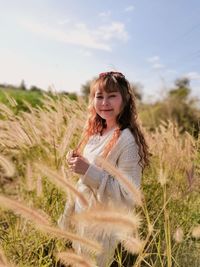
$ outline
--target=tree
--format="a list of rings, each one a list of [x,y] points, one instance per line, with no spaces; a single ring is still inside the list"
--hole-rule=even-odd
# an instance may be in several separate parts
[[[190,86],[190,80],[187,78],[181,78],[176,80],[175,81],[175,88],[171,89],[169,92],[169,97],[175,98],[176,99],[180,101],[180,100],[182,101],[186,101],[188,98],[191,91]]]
[[[26,90],[27,89],[25,83],[25,81],[23,79],[20,84],[19,89],[24,90]]]
[[[32,87],[31,85],[30,91],[35,91],[40,92],[44,91],[42,89],[38,87],[33,85]]]
[[[87,82],[81,86],[81,92],[85,99],[88,100],[89,95],[90,91],[90,86],[92,82],[92,80],[87,80],[89,81],[85,81]]]
[[[142,93],[141,93],[143,86],[139,83],[130,83],[130,86],[136,98],[137,99],[141,101],[142,99]]]
[[[182,129],[182,132],[187,131],[191,133],[195,136],[197,136],[199,131],[199,120],[200,114],[199,110],[196,109],[195,104],[196,100],[191,98],[190,95],[191,90],[190,85],[190,80],[187,78],[182,78],[175,80],[175,87],[170,90],[167,98],[164,100],[162,108],[162,113],[165,113],[171,120],[175,120]]]

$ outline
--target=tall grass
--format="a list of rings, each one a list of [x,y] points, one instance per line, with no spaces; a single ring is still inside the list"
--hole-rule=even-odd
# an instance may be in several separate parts
[[[43,100],[43,108],[34,108],[27,104],[27,112],[22,112],[15,115],[10,107],[0,104],[1,115],[0,128],[0,168],[1,172],[0,221],[0,243],[8,260],[19,266],[61,266],[61,262],[75,266],[95,266],[95,254],[100,253],[101,246],[97,242],[98,233],[110,234],[114,235],[128,253],[135,255],[130,266],[178,266],[182,267],[191,266],[200,267],[200,228],[199,213],[200,199],[199,193],[200,187],[200,137],[196,140],[188,133],[180,134],[180,129],[173,122],[163,122],[152,132],[146,132],[146,137],[150,147],[151,155],[151,163],[144,173],[142,183],[142,191],[135,188],[119,171],[104,160],[99,158],[101,165],[113,175],[130,193],[135,201],[136,208],[134,212],[129,213],[121,207],[117,210],[112,207],[97,207],[71,218],[73,224],[79,223],[90,226],[91,231],[88,236],[93,240],[86,240],[84,236],[78,237],[71,228],[68,232],[60,230],[56,226],[57,220],[63,210],[66,199],[70,202],[76,195],[87,208],[88,203],[84,196],[77,191],[75,186],[78,176],[70,173],[65,159],[66,153],[76,145],[80,137],[86,114],[86,106],[84,102],[76,102],[64,97],[58,97],[54,99],[47,97]],[[78,256],[73,251],[65,249],[71,246],[70,242],[77,242],[88,248],[87,255]],[[44,216],[48,221],[35,221],[36,216]],[[122,259],[118,260],[118,266],[123,266]]]

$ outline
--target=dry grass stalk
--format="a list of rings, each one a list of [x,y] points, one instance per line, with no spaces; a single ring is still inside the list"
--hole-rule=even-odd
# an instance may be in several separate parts
[[[34,106],[30,106],[32,105],[27,101],[24,99],[22,100],[25,105],[28,109],[30,113],[34,114],[34,110],[36,110],[32,107]]]
[[[117,211],[113,209],[106,208],[104,211],[103,209],[98,207],[94,207],[94,209],[90,209],[89,211],[85,211],[78,214],[74,214],[73,217],[74,220],[79,222],[82,224],[86,223],[88,226],[88,222],[91,228],[91,230],[92,234],[94,231],[94,235],[95,237],[95,232],[94,228],[99,229],[99,233],[102,229],[103,230],[108,234],[121,232],[130,234],[131,233],[136,232],[139,227],[141,221],[138,215],[123,212],[122,210],[118,211]]]
[[[7,177],[12,177],[14,175],[15,171],[14,165],[7,159],[3,156],[1,154],[0,157],[0,164],[3,168],[5,173],[3,174]]]
[[[66,180],[63,179],[61,175],[58,174],[58,172],[54,171],[47,167],[38,163],[39,164],[35,164],[36,168],[49,178],[51,181],[52,182],[63,189],[67,194],[69,189],[76,197],[78,197],[81,202],[84,206],[88,206],[88,202],[84,196],[83,195],[83,194],[78,191],[71,183]]]
[[[10,139],[12,141],[17,144],[15,145],[17,146],[18,145],[20,148],[25,146],[29,146],[31,147],[33,145],[31,140],[25,131],[22,127],[20,123],[17,120],[13,122],[9,122],[9,128],[7,132]]]
[[[0,103],[0,111],[2,112],[2,116],[3,115],[6,117],[13,117],[14,115],[13,111],[8,107],[4,104],[2,103]]]
[[[7,265],[8,262],[2,249],[0,249],[0,264],[3,264],[2,265],[3,266]],[[1,265],[0,265],[0,266],[1,266]]]
[[[136,205],[142,206],[142,195],[140,190],[135,187],[133,183],[126,178],[120,171],[120,170],[115,167],[110,163],[101,157],[97,157],[97,163],[98,163],[110,174],[116,178],[131,195],[131,197],[133,200],[133,204],[138,204]]]
[[[91,260],[85,259],[87,258],[80,255],[77,255],[76,253],[69,251],[67,252],[61,252],[57,254],[57,258],[61,260],[62,263],[66,264],[70,264],[71,266],[82,267],[94,267],[96,266],[94,262],[91,262]]]
[[[10,264],[5,255],[2,249],[0,249],[0,267],[16,267],[12,264]]]
[[[64,166],[65,165],[61,165],[61,169],[63,180],[66,180],[70,175]],[[74,203],[74,199],[72,194],[70,190],[67,190],[67,197],[68,201],[72,203],[73,201]]]
[[[21,128],[24,130],[31,141],[31,143],[35,145],[36,144],[40,144],[41,142],[40,135],[41,137],[41,130],[40,130],[35,126],[37,125],[36,122],[35,117],[34,119],[33,114],[25,113],[20,117],[18,119],[20,122]]]
[[[34,109],[25,101],[24,101],[30,112],[21,112],[19,116],[14,115],[12,111],[5,105],[0,106],[0,110],[4,110],[2,113],[6,119],[2,122],[0,134],[1,142],[1,146],[5,147],[7,150],[15,148],[19,150],[37,145],[40,145],[42,149],[44,149],[46,153],[54,147],[56,151],[56,156],[60,155],[61,159],[66,151],[65,149],[69,144],[67,133],[71,133],[71,126],[82,129],[82,123],[84,120],[84,109],[80,105],[80,104],[67,98],[57,96],[56,100],[44,95],[44,102],[45,104],[43,108],[38,107]],[[50,157],[54,160],[54,158]]]
[[[37,184],[36,188],[37,192],[37,197],[41,197],[42,193],[43,193],[42,186],[42,180],[41,176],[38,176],[37,179]]]
[[[33,222],[37,225],[43,225],[50,226],[50,219],[48,215],[43,212],[40,212],[32,208],[28,207],[24,204],[21,203],[16,200],[13,200],[7,197],[0,195],[0,204],[1,206],[12,210],[13,212],[23,216],[25,218],[32,221]]]
[[[16,107],[18,105],[15,99],[8,94],[8,93],[4,91],[4,93],[8,101],[12,107]]]
[[[33,173],[30,161],[28,159],[26,166],[26,175],[25,179],[26,177],[26,182],[27,190],[30,191],[34,190],[35,189],[35,185],[33,179]]]
[[[51,226],[50,219],[47,214],[43,213],[45,212],[40,212],[32,208],[27,207],[26,205],[22,204],[15,200],[12,200],[6,197],[2,196],[0,196],[0,205],[5,208],[10,209],[15,213],[19,214],[20,215],[34,223],[37,228],[43,231],[56,237],[64,238],[68,240],[73,240],[83,244],[83,245],[88,247],[90,251],[98,252],[102,250],[101,249],[100,245],[96,242],[91,241],[80,237],[76,235],[59,229]]]
[[[40,225],[39,228],[40,229],[48,234],[57,238],[62,238],[68,240],[74,241],[80,243],[78,244],[82,244],[87,251],[91,253],[100,253],[102,249],[101,245],[97,242],[89,239],[88,238],[84,238],[78,235],[64,230],[60,230],[59,228],[55,227],[48,226],[44,225]]]
[[[73,116],[70,120],[63,136],[63,138],[58,148],[58,152],[59,152],[61,158],[63,157],[65,153],[68,149],[70,142],[71,138],[73,135],[75,130],[79,127],[80,127],[81,122],[80,121],[76,116]]]
[[[176,170],[184,170],[188,168],[188,164],[191,165],[191,163],[197,155],[197,151],[194,138],[187,132],[183,135],[181,135],[178,128],[176,124],[170,121],[166,122],[162,121],[160,125],[155,130],[155,132],[148,134],[148,143],[152,154],[158,157],[161,166],[167,166],[172,174],[173,175]]]

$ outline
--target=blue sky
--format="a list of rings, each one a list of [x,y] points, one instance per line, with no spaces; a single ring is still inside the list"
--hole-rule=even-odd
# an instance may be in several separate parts
[[[115,70],[123,72],[130,81],[142,84],[144,99],[153,100],[165,95],[166,91],[173,83],[175,79],[185,76],[191,78],[192,95],[200,96],[200,0],[175,0],[171,1],[163,0],[105,0],[98,1],[90,0],[78,0],[74,1],[64,0],[31,0],[27,1],[21,0],[0,0],[0,83],[10,83],[19,85],[23,78],[27,86],[35,85],[47,90],[49,86],[57,90],[73,91],[80,92],[80,86],[103,71]]]

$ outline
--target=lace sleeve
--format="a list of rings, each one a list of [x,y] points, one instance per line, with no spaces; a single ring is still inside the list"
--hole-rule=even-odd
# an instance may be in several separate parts
[[[111,175],[106,171],[99,167],[91,164],[86,173],[82,179],[83,183],[92,187],[97,190],[97,192],[100,196],[100,198],[112,198],[113,200],[120,201],[128,203],[133,202],[133,201],[129,194],[119,182]],[[131,142],[131,143],[124,147],[124,148],[118,159],[117,163],[117,167],[123,175],[133,183],[134,183],[137,188],[141,187],[140,186],[141,180],[142,169],[138,162],[139,161],[138,148],[135,142]]]

